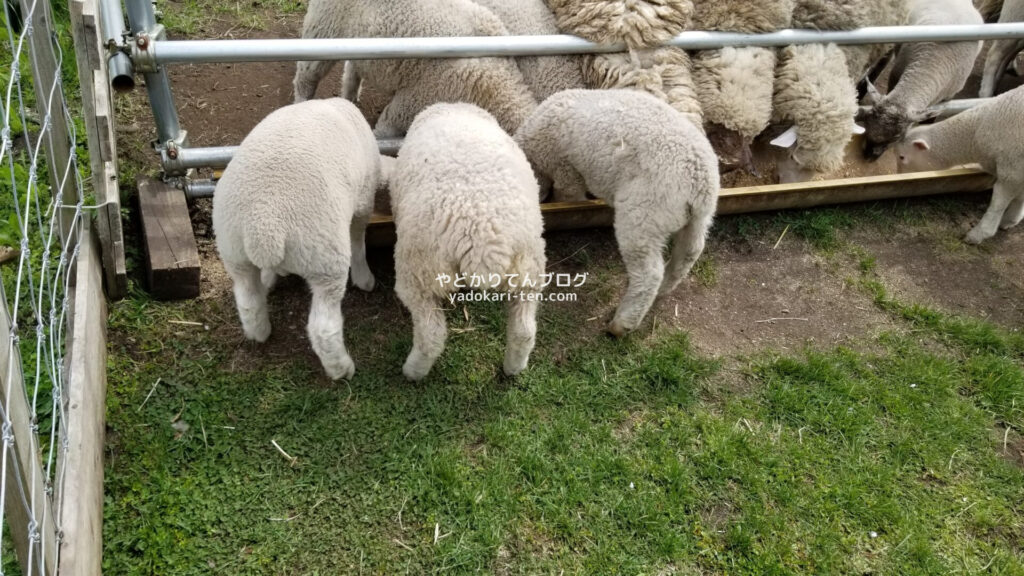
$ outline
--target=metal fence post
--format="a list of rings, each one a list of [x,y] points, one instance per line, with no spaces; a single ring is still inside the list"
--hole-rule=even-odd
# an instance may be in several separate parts
[[[107,66],[111,85],[117,92],[126,92],[131,90],[135,87],[134,73],[131,61],[127,54],[115,49],[122,44],[127,33],[125,29],[125,20],[120,0],[100,0],[99,5],[101,29],[100,44],[109,51],[114,49],[109,55]]]
[[[178,115],[165,66],[153,62],[148,65],[140,61],[139,54],[144,54],[154,42],[161,40],[164,34],[163,27],[157,24],[152,0],[125,0],[132,35],[133,59],[136,70],[143,71],[148,94],[158,133],[158,142],[157,147],[161,154],[172,159],[177,156],[177,150],[186,145],[187,134],[180,127]],[[168,176],[180,176],[185,174],[168,174]]]

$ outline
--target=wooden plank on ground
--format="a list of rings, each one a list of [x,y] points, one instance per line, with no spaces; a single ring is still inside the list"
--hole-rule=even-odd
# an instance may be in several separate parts
[[[106,363],[106,302],[103,291],[103,276],[97,238],[87,220],[82,229],[82,240],[75,273],[72,305],[72,336],[69,340],[69,371],[65,393],[67,410],[66,433],[67,451],[61,467],[66,480],[62,496],[57,508],[63,533],[60,552],[59,576],[99,576],[102,570],[103,477],[104,465],[103,454],[105,427]]]
[[[194,298],[200,294],[200,260],[183,191],[160,181],[140,176],[137,181],[138,185],[140,213],[146,253],[146,267],[149,289],[154,298],[171,300]]]

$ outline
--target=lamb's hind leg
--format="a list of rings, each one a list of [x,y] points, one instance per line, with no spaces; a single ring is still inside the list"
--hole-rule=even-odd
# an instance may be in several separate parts
[[[307,328],[310,341],[324,368],[329,377],[334,380],[351,378],[355,371],[354,363],[345,346],[343,331],[342,301],[345,291],[346,278],[323,284],[310,282],[312,301]]]
[[[1017,189],[1017,196],[1009,205],[1000,223],[1000,228],[1006,230],[1017,226],[1024,218],[1024,187]]]
[[[996,40],[991,46],[986,56],[981,86],[978,96],[985,98],[994,96],[997,88],[1002,77],[1013,62],[1016,55],[1024,46],[1024,41],[1018,40]]]
[[[518,374],[527,367],[530,354],[534,348],[537,325],[536,320],[536,314],[538,307],[538,302],[530,298],[531,294],[526,294],[522,300],[517,295],[513,295],[513,299],[508,306],[508,318],[506,344],[506,350],[504,362],[504,373],[510,377]]]
[[[1007,209],[1018,196],[1017,190],[1001,180],[997,180],[994,186],[993,194],[988,208],[981,220],[966,236],[965,241],[971,244],[979,244],[995,235]]]
[[[444,312],[440,309],[436,300],[418,290],[407,280],[400,278],[396,282],[396,292],[403,304],[409,309],[413,323],[413,347],[403,367],[403,374],[410,380],[417,381],[426,377],[438,357],[442,353],[447,334]]]
[[[620,337],[637,328],[655,300],[665,272],[662,251],[666,238],[658,238],[646,232],[641,223],[621,221],[617,216],[615,224],[616,236],[628,276],[627,290],[608,329],[613,336]]]
[[[663,297],[675,290],[684,277],[688,275],[693,266],[704,250],[706,235],[711,223],[712,215],[700,218],[691,218],[687,224],[674,235],[671,257],[666,269],[665,276],[659,289],[658,296]]]
[[[351,277],[354,285],[364,291],[372,291],[375,285],[375,279],[369,268],[366,256],[365,231],[369,221],[370,214],[353,216],[350,232],[351,236]]]
[[[267,290],[261,280],[261,270],[251,263],[233,263],[225,262],[226,271],[233,280],[233,289],[237,308],[245,337],[262,343],[267,340],[271,332],[271,327],[267,305]]]

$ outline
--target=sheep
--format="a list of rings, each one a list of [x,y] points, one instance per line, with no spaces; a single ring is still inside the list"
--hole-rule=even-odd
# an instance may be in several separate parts
[[[541,104],[515,136],[540,176],[554,183],[556,201],[583,200],[587,191],[614,207],[614,231],[628,275],[628,288],[607,330],[618,338],[638,327],[658,296],[670,294],[687,274],[704,249],[705,237],[715,213],[720,185],[717,156],[702,131],[674,109],[653,95],[631,90],[571,90],[556,94]],[[674,243],[667,271],[661,253],[671,237]]]
[[[333,379],[350,378],[356,369],[344,343],[341,305],[350,271],[354,286],[366,291],[372,290],[376,281],[366,262],[364,232],[370,216],[375,193],[382,175],[376,142],[370,128],[353,104],[339,98],[293,104],[275,111],[261,121],[243,141],[219,182],[214,196],[212,218],[219,254],[233,283],[236,303],[245,337],[263,343],[272,333],[266,299],[277,275],[296,274],[304,278],[312,290],[312,302],[307,325],[309,339],[328,376]]]
[[[1024,38],[993,40],[985,60],[981,87],[979,93],[981,98],[994,96],[999,81],[1019,52],[1024,51]],[[1024,22],[1024,0],[1005,0],[999,18],[999,23]],[[1021,69],[1017,68],[1019,75]],[[1024,61],[1018,59],[1018,63]]]
[[[535,341],[537,312],[546,262],[542,219],[538,199],[539,187],[526,157],[489,113],[469,103],[435,104],[417,115],[401,148],[390,179],[392,209],[397,235],[395,250],[396,293],[411,314],[413,323],[413,347],[402,369],[405,376],[412,381],[423,379],[443,350],[446,334],[444,313],[439,304],[445,298],[453,301],[460,276],[466,286],[479,277],[485,287],[507,296],[509,307],[504,373],[513,376],[525,369]]]
[[[877,160],[891,145],[900,140],[911,124],[919,122],[930,106],[954,97],[966,84],[981,48],[981,41],[948,43],[910,43],[900,48],[889,81],[890,90],[883,98],[869,82],[867,105],[861,108],[856,119],[865,127],[864,156],[870,160]],[[911,0],[910,5],[910,23],[914,25],[983,24],[982,16],[969,0]]]
[[[476,103],[490,110],[507,131],[514,132],[536,106],[536,101],[530,93],[515,62],[509,58],[489,58],[473,59],[460,58],[429,60],[353,60],[345,90],[347,97],[362,79],[369,78],[388,101],[374,127],[376,136],[389,138],[402,136],[417,113],[435,102],[460,101]],[[303,25],[303,38],[372,37],[495,36],[508,34],[507,30],[493,13],[469,0],[391,0],[387,2],[367,2],[363,0],[311,0]],[[319,82],[331,67],[332,62],[299,62],[294,80],[295,100],[302,101],[312,97]]]
[[[814,44],[803,46],[789,46],[780,50],[780,63],[777,69],[773,99],[774,107],[773,115],[776,122],[792,123],[796,138],[795,145],[786,145],[789,149],[787,156],[778,163],[777,169],[780,181],[785,183],[809,180],[819,173],[834,171],[842,165],[845,148],[855,130],[854,119],[857,110],[855,86],[849,79],[845,53],[833,44]]]
[[[584,81],[581,70],[582,60],[581,56],[562,55],[558,56],[521,57],[516,60],[527,85],[536,99],[542,101],[553,94],[563,90],[584,87]],[[512,35],[555,35],[560,33],[554,16],[543,0],[473,0],[478,4],[492,11],[502,22]]]
[[[845,148],[855,130],[854,118],[857,112],[856,85],[871,70],[872,65],[892,50],[890,45],[837,46],[829,45],[788,46],[780,50],[775,82],[773,120],[777,122],[792,122],[797,139],[778,166],[780,181],[787,182],[810,179],[817,174],[838,169],[843,163]],[[909,17],[908,0],[797,0],[792,19],[792,27],[828,30],[846,30],[869,26],[905,25]]]
[[[629,52],[587,56],[584,60],[583,72],[586,85],[592,88],[630,88],[648,92],[669,103],[703,131],[703,117],[692,72],[690,57],[684,50],[672,47],[658,47],[691,26],[693,7],[691,0],[548,0],[549,6],[554,13],[560,30],[602,44],[625,43]]]
[[[979,163],[983,170],[996,177],[991,203],[980,222],[967,235],[964,241],[976,245],[996,234],[998,228],[1007,229],[1016,226],[1024,217],[1024,163],[1020,162],[1024,154],[1024,127],[1020,120],[1024,115],[1024,87],[1019,87],[948,119],[929,125],[918,126],[911,129],[897,147],[899,172],[939,169],[973,163]]]
[[[543,56],[539,57],[519,57],[516,61],[527,87],[539,102],[558,91],[585,87],[581,69],[582,56]],[[491,11],[500,18],[511,34],[520,35],[547,35],[560,33],[553,15],[542,0],[473,0],[478,4]],[[343,96],[357,103],[360,109],[372,124],[379,116],[387,102],[374,82],[373,78],[366,78],[358,83],[350,62],[347,61],[343,78]]]
[[[734,158],[748,170],[753,171],[753,160],[749,150],[753,139],[765,129],[771,121],[774,71],[776,64],[776,51],[770,48],[754,47],[728,47],[723,49],[698,52],[693,58],[693,76],[707,131],[720,157]],[[707,0],[695,0],[692,28],[698,30],[725,31],[749,33],[765,33],[789,27],[795,0],[772,0],[763,2]]]

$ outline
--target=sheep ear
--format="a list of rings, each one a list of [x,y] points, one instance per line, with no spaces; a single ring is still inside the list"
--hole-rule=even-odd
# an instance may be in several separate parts
[[[797,140],[797,130],[795,125],[781,134],[770,142],[771,145],[783,148],[789,148],[796,144]]]
[[[925,140],[921,139],[917,139],[912,142],[913,146],[917,149],[923,151],[927,151],[930,149],[930,145]]]
[[[883,97],[874,85],[870,80],[865,80],[866,84],[866,94],[863,102],[867,105],[872,106],[876,105],[882,101]]]

